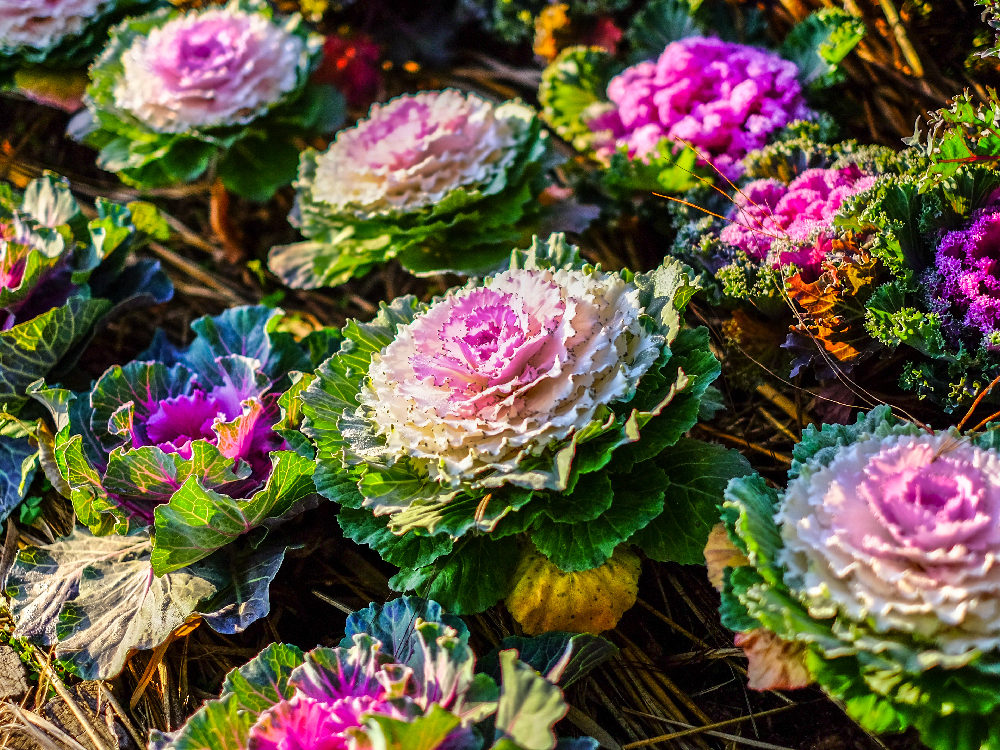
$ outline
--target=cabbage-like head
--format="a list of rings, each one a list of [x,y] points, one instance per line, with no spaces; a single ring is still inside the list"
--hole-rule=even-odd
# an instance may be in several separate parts
[[[337,125],[343,114],[343,98],[330,86],[307,86],[309,74],[321,58],[322,36],[309,31],[298,14],[280,19],[263,0],[231,0],[228,4],[186,11],[166,8],[127,20],[114,28],[107,46],[90,71],[91,80],[85,100],[88,110],[71,126],[71,134],[102,150],[98,164],[143,187],[194,181],[213,163],[221,180],[229,189],[252,198],[264,199],[293,178],[299,155],[293,143],[295,136],[325,131]],[[267,143],[268,159],[262,162],[255,156]]]
[[[998,667],[1000,663],[1000,580],[995,567],[1000,554],[1000,458],[994,432],[971,437],[954,431],[927,432],[893,418],[881,407],[851,425],[807,430],[796,452],[786,491],[777,494],[755,476],[732,481],[726,493],[723,516],[730,539],[745,557],[742,566],[726,569],[723,597],[723,621],[745,634],[765,627],[784,641],[806,646],[805,663],[813,679],[847,703],[849,712],[869,728],[881,731],[916,726],[931,747],[979,747],[988,740],[1000,714]]]
[[[557,743],[552,727],[568,710],[556,681],[575,676],[610,653],[605,642],[595,638],[580,640],[553,633],[537,644],[530,639],[514,639],[537,663],[522,662],[511,647],[484,660],[495,664],[501,687],[486,673],[475,673],[476,659],[467,644],[468,632],[461,621],[443,614],[436,602],[407,597],[364,610],[349,617],[346,636],[337,648],[317,648],[304,654],[293,646],[271,645],[247,665],[228,674],[220,699],[209,701],[172,737],[154,732],[153,745],[161,750],[223,746],[238,750],[350,750],[373,747],[401,750],[416,747],[432,750],[475,750],[513,746],[553,750]],[[595,741],[564,740],[558,745],[573,750],[596,750]]]
[[[302,394],[304,429],[318,448],[317,487],[345,506],[340,520],[349,536],[369,544],[403,570],[393,583],[405,590],[428,581],[453,611],[480,611],[506,593],[519,558],[518,546],[504,537],[524,534],[555,564],[569,572],[600,567],[621,543],[639,544],[657,558],[687,559],[685,553],[654,542],[669,524],[665,492],[670,483],[687,481],[675,474],[682,452],[691,466],[716,463],[709,476],[726,475],[733,468],[724,450],[680,438],[696,421],[700,399],[719,371],[703,330],[681,331],[681,311],[694,290],[689,269],[670,259],[652,274],[606,273],[583,262],[558,234],[526,253],[514,252],[509,270],[450,292],[425,306],[410,298],[396,299],[370,324],[351,323],[343,330],[348,342],[318,370],[316,379]],[[462,568],[459,588],[444,585],[454,567]]]
[[[956,345],[967,339],[973,346],[985,339],[996,349],[1000,349],[1000,205],[995,204],[979,210],[973,214],[967,227],[947,233],[938,245],[933,266],[928,269],[925,280],[931,309],[944,317],[944,330]]]
[[[135,12],[151,5],[156,0],[0,0],[0,76],[5,70],[44,63],[46,68],[83,68],[93,59],[106,39],[108,27],[127,12]]]
[[[749,151],[763,147],[773,133],[794,121],[813,116],[805,102],[796,64],[764,49],[694,35],[669,44],[657,60],[643,62],[629,68],[611,80],[606,93],[613,107],[587,124],[604,139],[594,145],[609,152],[624,146],[633,159],[655,154],[661,139],[690,144],[728,179],[737,179],[743,172],[741,161]]]
[[[310,359],[290,335],[275,330],[281,312],[262,307],[234,308],[214,318],[201,318],[192,325],[198,336],[182,353],[162,344],[150,353],[160,361],[143,360],[111,368],[97,380],[91,392],[45,397],[61,429],[55,443],[79,518],[97,534],[154,525],[156,531],[152,557],[154,568],[161,574],[201,559],[267,519],[281,516],[312,493],[312,454],[296,454],[294,436],[286,440],[286,430],[295,431],[280,396],[292,385],[291,372],[311,370]]]
[[[833,221],[845,198],[866,190],[874,184],[876,178],[864,174],[856,165],[850,165],[842,168],[814,169],[806,170],[787,185],[776,179],[762,179],[751,182],[734,196],[735,205],[728,218],[732,222],[723,229],[720,235],[721,240],[740,249],[752,260],[778,269],[794,264],[812,281],[818,276],[820,265],[832,248],[832,233]]]
[[[115,103],[157,132],[175,133],[196,129],[247,124],[264,113],[299,84],[300,68],[307,63],[304,40],[263,14],[249,12],[232,7],[192,11],[172,18],[162,26],[152,28],[147,36],[135,38],[121,56],[122,75],[114,90]]]
[[[292,219],[310,241],[272,250],[270,267],[293,286],[333,285],[368,270],[375,264],[397,256],[406,268],[418,273],[438,273],[446,269],[469,273],[495,270],[508,255],[510,245],[526,240],[542,209],[537,199],[546,185],[543,172],[554,161],[547,138],[533,109],[515,100],[496,105],[474,94],[450,89],[402,95],[385,104],[373,104],[368,117],[340,133],[325,152],[305,151],[299,173],[297,205]]]

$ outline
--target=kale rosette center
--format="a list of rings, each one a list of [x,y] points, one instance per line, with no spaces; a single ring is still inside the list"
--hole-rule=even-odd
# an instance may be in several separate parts
[[[486,472],[513,472],[525,455],[535,455],[590,423],[600,407],[625,396],[655,361],[663,340],[640,325],[639,291],[616,274],[577,270],[519,269],[497,275],[481,288],[459,290],[438,302],[398,331],[395,340],[375,356],[360,398],[389,453],[407,456],[434,480],[456,487]]]

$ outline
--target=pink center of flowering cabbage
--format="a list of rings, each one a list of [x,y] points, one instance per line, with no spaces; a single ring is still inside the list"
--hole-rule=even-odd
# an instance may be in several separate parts
[[[840,169],[808,169],[786,186],[777,180],[767,179],[751,182],[734,198],[735,206],[729,217],[731,223],[719,234],[722,240],[743,250],[750,259],[770,262],[775,268],[793,264],[807,272],[805,276],[815,276],[820,264],[831,248],[831,238],[825,230],[832,226],[834,217],[846,198],[869,188],[874,182],[874,178],[863,174],[855,165]],[[781,252],[777,257],[770,257],[772,246],[779,239],[798,246]]]
[[[730,179],[737,178],[744,171],[739,163],[749,150],[761,148],[773,132],[795,120],[811,116],[797,80],[798,66],[763,49],[725,42],[714,38],[690,37],[669,44],[658,60],[641,63],[628,69],[612,80],[608,88],[608,96],[616,109],[587,123],[594,132],[610,132],[614,142],[598,148],[602,150],[625,145],[632,157],[642,157],[653,150],[663,138],[692,145]]]
[[[872,457],[865,468],[858,489],[859,497],[867,502],[871,513],[889,536],[866,534],[859,545],[877,557],[912,556],[907,550],[916,555],[961,547],[967,550],[982,550],[996,545],[1000,539],[1000,527],[997,523],[997,493],[986,484],[980,470],[967,460],[951,458],[946,454],[935,456],[935,450],[926,444],[886,449]]]
[[[399,170],[409,168],[429,158],[453,152],[461,152],[473,146],[477,131],[467,127],[470,115],[470,108],[461,96],[425,98],[403,97],[384,106],[379,117],[371,117],[353,149],[360,161],[375,169]]]
[[[515,295],[500,292],[490,288],[478,288],[467,296],[450,298],[450,305],[442,323],[433,327],[416,324],[413,329],[417,351],[432,353],[415,355],[410,359],[414,372],[422,381],[430,378],[435,386],[450,388],[451,414],[463,417],[473,417],[536,380],[540,372],[532,358],[546,345],[548,334],[557,327],[566,308],[557,287],[549,282],[548,286],[554,297],[551,301],[529,312],[524,300]]]
[[[151,68],[156,74],[160,83],[169,91],[180,92],[193,89],[196,94],[198,89],[210,90],[227,84],[246,62],[249,27],[249,16],[218,17],[209,16],[185,29],[183,34],[165,34],[160,37],[161,42],[150,57]]]
[[[373,713],[394,713],[391,706],[376,696],[347,696],[324,703],[298,694],[290,701],[281,703],[263,714],[257,724],[251,728],[248,740],[248,750],[347,750],[354,747],[351,736],[346,731],[361,726],[365,715]]]
[[[187,459],[192,457],[191,441],[205,440],[213,444],[217,444],[217,436],[212,427],[216,420],[231,421],[241,412],[238,403],[197,390],[190,394],[163,399],[144,423],[148,440],[165,452],[178,454]]]

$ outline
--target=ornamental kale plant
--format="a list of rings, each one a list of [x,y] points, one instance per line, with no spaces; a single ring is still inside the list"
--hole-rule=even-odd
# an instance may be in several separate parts
[[[109,26],[127,14],[137,12],[154,4],[155,0],[0,0],[0,87],[8,85],[13,72],[22,67],[39,65],[49,68],[69,69],[85,67],[100,50],[105,41]]]
[[[337,750],[355,748],[478,750],[487,747],[503,750],[596,750],[597,742],[589,738],[557,740],[553,727],[569,710],[558,684],[567,685],[612,653],[615,649],[601,638],[555,633],[536,639],[515,638],[504,641],[502,650],[489,655],[478,664],[468,644],[469,632],[460,619],[443,613],[436,602],[410,597],[367,608],[348,617],[345,637],[336,648],[318,647],[304,654],[294,646],[271,644],[251,662],[227,675],[220,698],[206,703],[178,732],[168,735],[153,731],[152,747],[158,750],[209,750],[223,746],[232,750]]]
[[[35,395],[49,405],[57,425],[56,453],[79,519],[96,534],[125,533],[153,526],[152,566],[159,576],[201,559],[267,520],[280,517],[313,492],[311,456],[299,456],[283,436],[290,426],[286,393],[291,384],[290,372],[311,370],[311,360],[290,334],[275,330],[281,312],[262,307],[237,307],[212,318],[201,318],[191,325],[198,336],[182,353],[161,345],[155,359],[111,367],[96,382],[89,393],[47,392]]]
[[[3,417],[3,434],[0,438],[0,520],[6,517],[25,495],[39,462],[38,449],[29,438],[38,440],[36,419],[42,411],[30,401],[29,392],[44,380],[63,377],[70,371],[103,319],[129,306],[169,300],[173,288],[155,260],[130,261],[129,256],[138,239],[129,208],[100,199],[96,203],[96,218],[88,220],[72,196],[67,181],[48,175],[29,183],[22,195],[14,192],[8,185],[0,185],[0,407]]]
[[[709,10],[707,2],[694,10],[682,0],[659,0],[640,10],[626,34],[635,64],[628,68],[613,56],[595,48],[571,47],[564,50],[543,73],[539,94],[544,119],[566,140],[604,165],[606,186],[612,194],[626,190],[682,192],[699,184],[692,180],[691,171],[703,177],[735,179],[743,174],[745,154],[766,145],[793,121],[816,117],[806,102],[806,93],[837,81],[837,65],[864,35],[863,25],[842,11],[824,10],[810,16],[795,27],[778,50],[767,50],[765,38],[746,40],[744,30]]]
[[[308,150],[302,154],[296,206],[290,219],[309,241],[272,249],[269,268],[294,288],[332,286],[369,271],[376,265],[394,257],[412,273],[427,274],[451,271],[471,274],[493,271],[505,260],[511,245],[524,244],[537,227],[543,207],[538,198],[547,185],[546,170],[556,162],[547,135],[532,108],[514,100],[497,106],[477,96],[451,89],[403,95],[385,104],[374,104],[367,118],[340,132],[326,152]]]
[[[267,200],[277,188],[292,182],[298,161],[297,137],[330,131],[343,120],[343,97],[330,86],[307,84],[307,78],[322,56],[323,37],[308,30],[298,13],[287,18],[274,17],[270,7],[260,0],[232,0],[227,5],[183,12],[169,7],[125,21],[112,31],[110,42],[90,70],[91,82],[85,99],[88,109],[71,126],[71,135],[100,150],[98,165],[121,176],[127,183],[149,188],[193,181],[210,171],[232,192],[257,200]]]
[[[682,437],[697,420],[703,394],[720,371],[704,329],[682,330],[682,310],[696,289],[689,269],[671,258],[651,274],[607,273],[585,264],[560,234],[511,255],[510,270],[454,290],[426,306],[407,296],[384,305],[372,323],[349,322],[340,351],[320,366],[314,381],[302,391],[303,432],[316,442],[318,491],[343,505],[339,518],[346,536],[369,545],[401,570],[391,585],[441,599],[455,613],[479,612],[509,592],[520,559],[537,549],[563,575],[587,571],[598,577],[616,550],[633,544],[655,559],[696,562],[709,528],[716,494],[748,465],[736,452]]]
[[[324,358],[332,340],[324,333],[297,344],[290,334],[276,330],[282,312],[263,307],[239,307],[192,323],[196,337],[185,350],[176,350],[160,336],[146,359],[108,369],[88,392],[75,393],[62,389],[37,390],[33,395],[50,409],[56,432],[53,449],[65,494],[70,496],[80,522],[89,527],[51,545],[22,550],[9,582],[18,633],[53,647],[89,678],[114,676],[122,667],[130,650],[155,647],[196,611],[217,632],[238,633],[269,611],[268,590],[289,545],[279,524],[316,503],[313,455],[297,431],[299,417],[288,391],[302,385],[298,375],[315,367],[306,350]]]
[[[796,448],[786,491],[776,491],[755,475],[731,481],[721,512],[732,553],[722,578],[722,621],[750,642],[771,641],[770,655],[787,663],[774,673],[802,676],[801,684],[813,680],[845,704],[849,714],[868,730],[879,732],[917,728],[924,743],[937,750],[1000,748],[1000,625],[996,615],[1000,591],[994,561],[1000,549],[1000,460],[996,430],[964,435],[956,431],[930,432],[891,417],[889,407],[879,407],[849,426],[808,427]]]

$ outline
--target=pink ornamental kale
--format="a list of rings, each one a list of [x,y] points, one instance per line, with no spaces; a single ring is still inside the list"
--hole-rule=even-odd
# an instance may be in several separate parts
[[[232,308],[216,318],[203,318],[192,324],[199,335],[186,351],[179,353],[164,345],[151,354],[159,361],[139,361],[106,370],[89,394],[76,395],[88,404],[71,423],[71,432],[89,437],[83,445],[68,446],[89,470],[69,471],[68,478],[78,515],[86,524],[106,534],[105,515],[109,514],[126,526],[157,524],[157,543],[161,542],[160,524],[169,522],[171,502],[178,494],[190,499],[192,492],[207,502],[216,496],[218,504],[248,498],[268,486],[276,460],[299,465],[275,427],[282,414],[278,403],[290,369],[307,370],[310,361],[288,334],[270,331],[276,312],[260,307]]]
[[[904,632],[933,643],[945,655],[960,656],[976,649],[987,651],[1000,647],[1000,623],[995,616],[1000,599],[1000,573],[994,563],[1000,551],[1000,453],[978,447],[952,433],[871,437],[839,451],[826,468],[809,470],[790,483],[774,520],[781,524],[784,547],[778,558],[787,571],[786,582],[802,596],[814,617],[828,617],[837,612],[853,623],[867,623],[878,633]]]
[[[768,263],[777,268],[792,264],[804,271],[807,277],[815,275],[820,264],[832,247],[829,230],[844,199],[870,188],[876,178],[863,174],[855,165],[839,169],[809,169],[787,185],[773,179],[763,179],[752,182],[734,197],[736,205],[728,218],[733,222],[721,232],[721,239],[745,252],[750,259]]]
[[[511,474],[525,457],[586,427],[604,405],[629,396],[656,358],[663,341],[642,326],[638,289],[616,274],[577,270],[513,269],[489,279],[486,286],[451,293],[399,331],[396,339],[374,360],[360,396],[392,453],[407,455],[436,481],[454,486],[485,473]]]
[[[607,642],[554,633],[536,648],[530,639],[514,638],[504,642],[504,649],[476,668],[476,658],[468,645],[469,631],[460,619],[443,613],[438,603],[410,596],[360,611],[348,617],[345,637],[336,648],[318,647],[304,654],[293,646],[272,644],[246,666],[229,673],[219,699],[208,701],[177,733],[167,736],[153,730],[153,746],[165,750],[199,747],[227,747],[233,750],[362,750],[374,748],[441,750],[495,750],[515,746],[514,738],[530,735],[531,744],[515,744],[540,750],[596,750],[597,743],[588,738],[558,740],[552,726],[566,715],[567,705],[556,682],[602,661],[611,652]],[[521,661],[510,641],[523,649],[530,661]],[[501,690],[490,675],[500,674]]]
[[[123,71],[114,92],[116,103],[156,131],[171,133],[197,128],[246,124],[262,114],[299,85],[299,78],[307,57],[303,40],[262,14],[226,7],[187,14],[174,18],[161,27],[152,29],[146,38],[137,38],[121,57]]]
[[[943,314],[946,319],[945,329],[954,340],[965,338],[970,333],[982,335],[992,346],[1000,345],[1000,341],[993,341],[1000,333],[1000,202],[975,212],[968,228],[950,232],[944,236],[937,249],[934,267],[928,271],[925,282],[932,311]]]
[[[691,144],[729,179],[735,179],[744,172],[740,162],[748,151],[763,147],[772,133],[793,121],[811,116],[797,79],[798,69],[796,65],[762,49],[723,41],[714,38],[690,37],[669,44],[657,61],[647,61],[629,68],[612,80],[608,88],[608,95],[615,109],[591,121],[588,126],[595,132],[607,132],[610,138],[602,150],[627,146],[631,157],[643,157],[653,151],[662,138]]]

